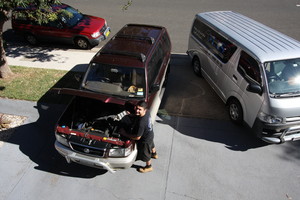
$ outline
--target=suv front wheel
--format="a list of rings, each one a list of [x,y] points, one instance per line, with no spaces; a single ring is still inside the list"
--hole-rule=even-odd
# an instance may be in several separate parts
[[[75,44],[78,48],[82,49],[86,49],[90,48],[90,45],[87,39],[83,38],[76,38],[75,40]]]

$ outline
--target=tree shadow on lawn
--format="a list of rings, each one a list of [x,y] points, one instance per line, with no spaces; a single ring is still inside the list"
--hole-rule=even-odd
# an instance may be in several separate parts
[[[35,122],[26,124],[19,127],[9,135],[6,139],[0,138],[0,140],[14,144],[19,145],[19,149],[32,160],[36,164],[35,169],[44,171],[60,175],[67,176],[85,178],[92,178],[98,175],[104,174],[108,171],[84,166],[73,163],[67,164],[66,160],[54,149],[55,135],[54,133],[55,129],[55,125],[60,116],[71,99],[71,96],[59,95],[53,93],[50,88],[38,101],[35,107],[38,111],[39,117]],[[70,71],[54,85],[53,88],[71,88],[76,89],[79,87],[79,83],[74,76],[76,74],[83,74],[79,72]],[[76,66],[73,68],[82,67],[80,66]]]

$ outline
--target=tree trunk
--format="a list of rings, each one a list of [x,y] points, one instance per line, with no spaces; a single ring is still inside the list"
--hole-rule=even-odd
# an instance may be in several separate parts
[[[3,29],[4,23],[7,21],[8,17],[7,19],[9,12],[6,10],[0,9],[0,78],[7,78],[13,74],[7,62],[6,55],[4,47],[3,36]]]

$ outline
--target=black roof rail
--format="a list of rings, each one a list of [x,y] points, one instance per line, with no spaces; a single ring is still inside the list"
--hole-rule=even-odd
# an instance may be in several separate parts
[[[115,55],[121,55],[133,57],[140,59],[143,63],[146,61],[146,57],[143,53],[129,52],[124,51],[108,50],[101,50],[100,55],[106,54]]]
[[[117,35],[112,39],[119,38],[126,38],[140,40],[146,40],[150,42],[152,44],[154,44],[155,40],[153,37],[143,36],[132,35],[128,35],[120,34],[121,35]]]

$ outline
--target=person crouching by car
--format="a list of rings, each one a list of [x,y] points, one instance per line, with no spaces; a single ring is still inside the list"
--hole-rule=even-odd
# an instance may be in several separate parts
[[[124,131],[121,131],[121,134],[131,139],[137,140],[137,144],[138,152],[137,160],[141,160],[147,163],[145,167],[138,168],[138,171],[142,173],[149,172],[153,171],[152,165],[151,158],[155,158],[156,160],[158,158],[155,147],[154,142],[154,137],[153,126],[151,120],[150,112],[147,109],[147,103],[144,101],[139,101],[136,106],[135,108],[135,112],[137,117],[135,122],[133,124],[133,132],[134,133],[130,134]]]

